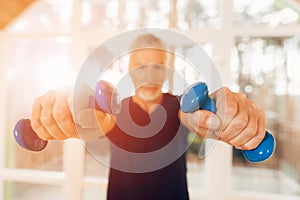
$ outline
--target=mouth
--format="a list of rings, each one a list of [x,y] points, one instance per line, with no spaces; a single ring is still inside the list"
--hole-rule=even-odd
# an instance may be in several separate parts
[[[139,89],[142,89],[142,91],[149,92],[154,93],[152,92],[156,92],[159,88],[158,86],[154,85],[147,85],[143,86]]]
[[[141,88],[144,90],[150,91],[154,91],[158,89],[157,87],[153,86],[145,86]]]

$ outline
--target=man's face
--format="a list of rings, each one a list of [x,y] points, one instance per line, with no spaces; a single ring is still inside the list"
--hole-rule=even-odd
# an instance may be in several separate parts
[[[129,71],[130,75],[135,87],[136,91],[135,91],[137,96],[144,101],[153,101],[159,98],[162,93],[161,89],[166,77],[166,70],[164,65],[166,58],[166,54],[164,51],[155,49],[144,49],[142,50],[138,50],[131,53],[130,58]]]

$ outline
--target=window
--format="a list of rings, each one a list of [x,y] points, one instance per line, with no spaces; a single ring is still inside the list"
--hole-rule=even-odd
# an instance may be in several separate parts
[[[235,188],[254,190],[269,192],[271,191],[280,193],[297,194],[298,190],[291,185],[299,183],[299,164],[292,152],[298,149],[297,145],[299,129],[299,117],[294,111],[298,109],[296,102],[299,98],[299,81],[295,79],[295,74],[299,74],[300,71],[295,62],[299,57],[299,36],[294,37],[276,38],[266,37],[262,38],[252,37],[236,38],[236,46],[233,50],[232,59],[232,67],[235,74],[237,86],[239,90],[244,92],[267,113],[267,128],[275,133],[277,141],[277,150],[273,158],[266,162],[254,166],[269,169],[267,173],[260,173],[255,167],[251,173],[246,173],[241,169],[233,172],[246,179],[244,184],[235,184]],[[241,158],[241,154],[239,150],[234,150],[234,165],[238,166],[247,164]],[[266,187],[271,175],[274,180],[272,183],[280,182],[280,185],[274,184]],[[247,184],[249,180],[255,182],[255,184]],[[288,190],[282,190],[278,188],[292,188]],[[288,125],[295,128],[287,129]],[[291,181],[284,181],[287,177]],[[288,156],[287,152],[291,153]],[[285,173],[278,173],[280,171]]]

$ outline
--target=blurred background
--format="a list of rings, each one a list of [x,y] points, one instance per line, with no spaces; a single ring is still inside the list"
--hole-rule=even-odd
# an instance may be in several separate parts
[[[234,91],[244,92],[261,107],[265,110],[267,118],[267,128],[273,132],[277,141],[277,150],[271,159],[263,163],[255,164],[246,162],[239,151],[222,143],[217,145],[212,153],[204,159],[199,159],[199,148],[205,141],[200,139],[190,140],[191,144],[188,154],[188,180],[191,200],[202,199],[279,199],[300,199],[300,114],[300,29],[300,0],[294,0],[129,0],[125,1],[105,0],[0,0],[0,112],[0,195],[0,199],[6,200],[61,199],[83,200],[105,199],[107,183],[108,168],[93,158],[78,140],[69,140],[62,142],[53,142],[42,152],[34,153],[23,150],[14,141],[12,131],[17,120],[25,116],[29,116],[34,98],[53,88],[72,84],[81,65],[93,49],[112,36],[127,30],[145,27],[165,28],[175,30],[188,36],[201,45],[211,58],[221,74],[224,83]],[[186,65],[182,60],[175,58],[174,63],[176,69],[181,70],[187,79],[197,79],[193,73],[182,66]],[[122,61],[112,63],[111,72],[112,76],[120,74]]]

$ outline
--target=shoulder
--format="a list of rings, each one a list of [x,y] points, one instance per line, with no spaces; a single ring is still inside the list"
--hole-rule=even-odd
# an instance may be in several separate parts
[[[164,93],[164,99],[162,103],[162,104],[166,109],[169,112],[177,112],[180,108],[180,96],[175,95],[168,93]]]
[[[166,101],[167,102],[175,102],[173,103],[177,102],[179,105],[181,97],[182,96],[175,95],[168,93],[164,93],[164,98]]]

